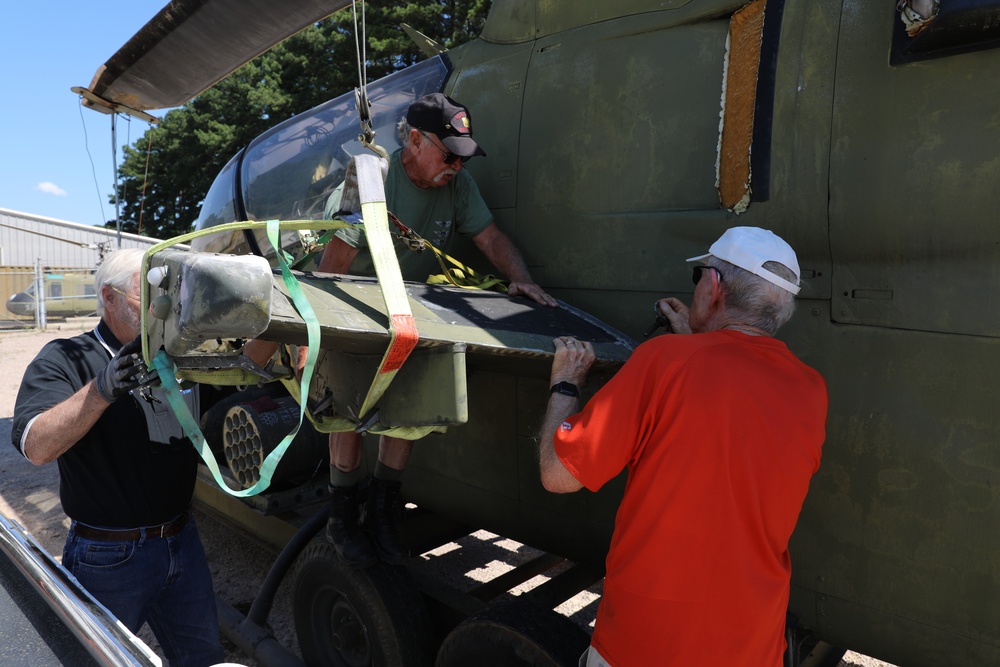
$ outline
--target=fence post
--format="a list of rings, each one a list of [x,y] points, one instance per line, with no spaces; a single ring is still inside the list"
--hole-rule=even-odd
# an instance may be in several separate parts
[[[42,269],[41,258],[36,259],[35,276],[35,298],[36,302],[35,315],[35,320],[36,326],[39,330],[44,331],[47,325],[45,307],[45,288],[44,277]]]

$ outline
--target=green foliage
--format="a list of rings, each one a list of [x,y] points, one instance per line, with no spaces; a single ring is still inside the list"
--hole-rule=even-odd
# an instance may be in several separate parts
[[[227,161],[266,129],[358,86],[358,71],[353,11],[348,8],[292,37],[246,65],[181,108],[168,111],[158,126],[153,126],[124,151],[119,170],[118,190],[123,231],[166,239],[192,230],[202,201],[214,179]],[[368,82],[422,60],[423,56],[398,25],[405,23],[449,48],[478,36],[489,9],[490,0],[463,2],[442,0],[404,4],[382,0],[369,0],[364,6]],[[114,219],[105,226],[116,228]]]

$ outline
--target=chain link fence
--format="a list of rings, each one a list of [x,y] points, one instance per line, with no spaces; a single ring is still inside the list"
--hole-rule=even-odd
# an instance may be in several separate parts
[[[0,267],[0,297],[5,301],[3,311],[0,315],[0,331],[27,330],[43,330],[52,322],[63,322],[69,319],[96,315],[97,299],[93,283],[93,269],[43,267],[39,264],[35,267]]]

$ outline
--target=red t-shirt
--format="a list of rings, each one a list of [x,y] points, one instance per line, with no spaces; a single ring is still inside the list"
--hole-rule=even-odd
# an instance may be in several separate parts
[[[787,546],[813,474],[819,467],[828,403],[825,383],[819,373],[799,361],[780,340],[722,330],[703,334],[661,336],[640,346],[621,370],[583,408],[556,430],[555,451],[565,466],[586,488],[595,491],[627,466],[629,473],[607,560],[607,577],[591,643],[615,667],[689,665],[780,666],[785,645],[784,632],[791,569]]]

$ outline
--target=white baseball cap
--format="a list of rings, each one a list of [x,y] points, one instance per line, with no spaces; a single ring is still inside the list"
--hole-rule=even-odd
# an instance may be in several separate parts
[[[711,246],[707,254],[687,259],[687,262],[703,261],[713,256],[746,270],[794,294],[798,294],[801,275],[795,252],[786,242],[772,232],[761,228],[744,226],[730,228]],[[778,262],[792,271],[796,278],[795,284],[786,280],[763,267],[764,263],[770,261]]]

